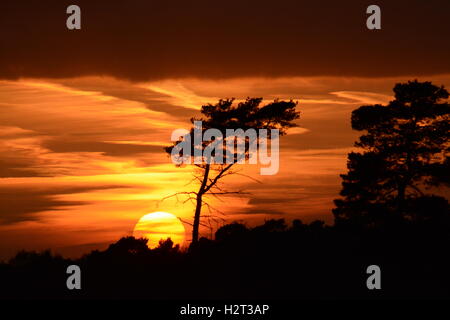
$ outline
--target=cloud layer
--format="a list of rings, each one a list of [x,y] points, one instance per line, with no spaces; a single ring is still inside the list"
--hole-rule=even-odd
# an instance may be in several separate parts
[[[392,99],[392,86],[409,78],[289,77],[273,79],[259,77],[215,80],[200,79],[162,80],[139,83],[99,76],[64,79],[29,79],[0,81],[0,215],[0,259],[20,249],[70,248],[63,252],[74,254],[96,243],[100,246],[129,234],[140,217],[152,211],[165,211],[173,213],[187,222],[192,220],[193,204],[182,198],[161,199],[176,192],[193,190],[191,167],[176,168],[162,150],[162,146],[169,144],[172,130],[189,127],[189,117],[197,115],[200,104],[217,101],[217,97],[235,97],[238,101],[244,99],[249,95],[266,98],[266,102],[276,98],[298,100],[301,113],[300,127],[290,131],[281,141],[280,170],[276,176],[259,176],[259,167],[250,165],[242,166],[242,173],[261,180],[261,184],[240,176],[230,176],[225,186],[231,190],[245,190],[251,193],[238,198],[210,199],[212,207],[222,211],[212,213],[230,222],[240,220],[252,224],[271,218],[332,221],[331,208],[340,188],[339,174],[345,172],[346,156],[358,135],[350,128],[350,115],[352,110],[363,104],[384,103]],[[418,80],[432,80],[437,84],[450,85],[450,75],[420,78]],[[210,230],[204,228],[201,233],[209,234]],[[205,206],[205,216],[210,214]],[[220,224],[212,224],[216,229]]]
[[[82,30],[69,32],[66,27],[66,8],[73,2],[57,0],[36,1],[1,1],[0,6],[0,77],[11,79],[21,77],[70,77],[92,75],[107,75],[138,81],[185,77],[220,78],[260,76],[308,76],[321,75],[371,77],[450,73],[450,42],[446,40],[450,30],[448,19],[450,2],[446,0],[420,0],[376,1],[382,11],[382,30],[371,31],[366,28],[366,9],[370,2],[357,0],[339,1],[309,1],[287,0],[273,1],[247,0],[211,1],[207,0],[185,1],[155,1],[139,0],[121,1],[99,0],[78,0],[82,15]]]

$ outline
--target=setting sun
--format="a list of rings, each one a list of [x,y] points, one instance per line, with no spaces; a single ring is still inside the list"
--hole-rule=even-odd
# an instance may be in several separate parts
[[[148,244],[150,248],[156,247],[161,239],[171,238],[175,245],[177,244],[182,246],[185,239],[185,228],[179,219],[173,214],[165,212],[154,212],[145,215],[139,219],[134,229],[133,234],[134,238],[139,238],[144,237],[149,239]]]

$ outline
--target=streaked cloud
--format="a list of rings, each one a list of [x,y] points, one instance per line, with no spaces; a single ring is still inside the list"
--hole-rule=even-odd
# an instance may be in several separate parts
[[[221,199],[210,197],[211,212],[205,207],[205,217],[214,216],[220,219],[208,221],[216,228],[224,221],[242,220],[251,225],[272,218],[333,221],[330,210],[340,188],[340,174],[346,171],[346,154],[351,151],[358,133],[352,131],[350,124],[350,112],[362,104],[384,103],[392,98],[392,88],[395,83],[409,80],[403,77],[386,78],[319,77],[241,78],[218,80],[190,78],[139,82],[95,76],[63,79],[23,79],[15,81],[0,80],[0,203],[0,243],[12,243],[15,249],[57,247],[73,254],[79,249],[116,240],[121,236],[130,235],[140,217],[152,211],[166,211],[175,214],[186,222],[191,221],[194,204],[182,197],[167,197],[177,192],[189,191],[197,187],[193,181],[193,172],[191,167],[176,168],[161,147],[170,144],[171,130],[190,127],[189,118],[197,115],[200,104],[216,102],[218,98],[235,97],[239,102],[248,96],[264,97],[266,102],[279,98],[298,100],[302,118],[298,121],[299,127],[290,129],[281,141],[280,172],[275,176],[261,177],[258,166],[237,166],[238,174],[227,178],[226,187],[232,190],[244,189],[250,193],[238,197],[232,196]],[[426,78],[438,84],[450,85],[450,74]],[[5,256],[16,251],[0,244],[0,256]],[[202,233],[208,234],[212,231],[202,226]],[[33,236],[36,240],[31,243],[25,238]],[[244,177],[255,177],[262,183]]]

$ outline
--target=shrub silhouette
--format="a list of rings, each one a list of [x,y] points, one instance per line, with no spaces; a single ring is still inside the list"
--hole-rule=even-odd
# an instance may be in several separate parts
[[[372,229],[368,232],[352,232],[331,226],[327,226],[320,220],[307,224],[295,219],[291,225],[280,219],[267,221],[262,225],[251,228],[238,223],[226,225],[219,229],[215,240],[202,238],[187,251],[180,251],[170,239],[162,240],[157,248],[149,249],[146,245],[146,239],[122,238],[103,251],[96,250],[76,260],[66,259],[49,253],[20,252],[7,263],[0,265],[0,298],[130,298],[153,299],[250,298],[254,299],[307,298],[369,298],[378,296],[365,289],[365,268],[371,264],[379,264],[383,270],[389,270],[382,280],[390,284],[383,289],[383,298],[431,297],[448,298],[450,279],[447,271],[450,266],[448,255],[443,255],[450,243],[449,230],[441,225],[427,224],[426,220],[417,220],[399,229]],[[65,286],[67,265],[78,264],[82,271],[83,290],[79,292],[69,291]],[[439,198],[422,199],[416,210],[425,210],[431,201],[443,205]],[[424,214],[418,213],[424,219]]]

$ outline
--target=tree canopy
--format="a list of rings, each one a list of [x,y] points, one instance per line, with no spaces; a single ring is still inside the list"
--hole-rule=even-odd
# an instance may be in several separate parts
[[[246,135],[242,152],[235,152],[234,147],[238,140],[233,136],[227,138],[227,130],[257,130],[264,129],[269,130],[268,134],[262,138],[270,141],[272,129],[279,130],[279,135],[286,134],[287,129],[296,126],[294,121],[300,117],[300,112],[296,111],[297,102],[291,101],[284,101],[276,100],[261,107],[262,98],[247,98],[246,100],[235,104],[233,99],[221,99],[215,104],[208,104],[201,107],[201,118],[191,118],[192,125],[197,121],[202,121],[201,135],[208,129],[213,129],[222,134],[222,138],[212,137],[204,138],[200,146],[195,144],[195,126],[183,137],[172,145],[165,148],[166,153],[171,154],[177,144],[183,141],[190,141],[190,152],[189,157],[195,158],[195,148],[200,148],[202,152],[211,144],[221,144],[217,150],[223,154],[223,163],[215,163],[203,156],[199,162],[193,164],[200,169],[201,173],[196,175],[195,180],[200,184],[198,191],[184,192],[190,199],[196,202],[193,224],[193,232],[192,239],[193,243],[198,242],[201,209],[206,203],[203,196],[209,194],[217,196],[222,195],[243,193],[239,191],[229,191],[219,186],[219,181],[229,175],[236,173],[231,167],[238,163],[255,155],[251,153],[250,140]],[[233,150],[227,149],[226,139],[231,139]],[[251,143],[260,143],[261,136],[257,136],[257,140]],[[180,150],[179,157],[183,158],[185,156]],[[215,157],[216,151],[212,153]]]
[[[427,217],[448,216],[448,204],[445,198],[433,194],[433,187],[448,183],[449,165],[450,107],[447,100],[450,95],[445,88],[436,86],[429,82],[420,82],[416,80],[394,85],[395,99],[385,106],[379,104],[375,105],[363,106],[353,111],[351,121],[353,129],[365,132],[354,145],[362,151],[348,154],[348,173],[341,176],[343,180],[341,194],[343,198],[335,200],[336,207],[333,211],[337,224],[347,222],[355,225],[374,226],[406,220],[419,220]],[[433,214],[425,214],[424,211],[433,211]]]

